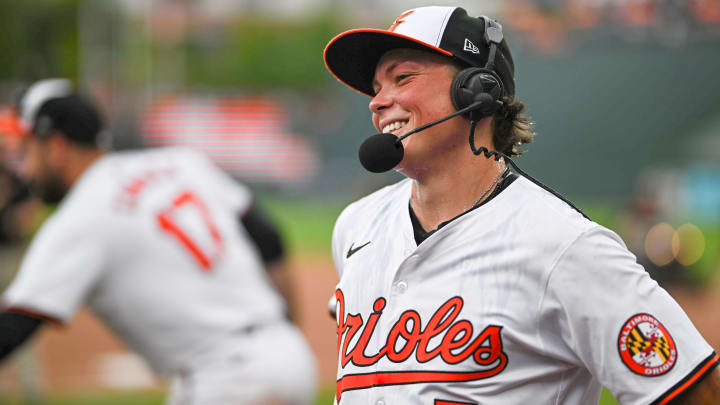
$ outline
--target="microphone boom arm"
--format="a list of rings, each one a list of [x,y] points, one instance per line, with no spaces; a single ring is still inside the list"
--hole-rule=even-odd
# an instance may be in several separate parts
[[[440,119],[427,124],[421,126],[405,134],[397,139],[395,143],[399,143],[408,136],[421,131],[430,127],[436,125],[452,118],[458,116],[476,109],[483,103],[481,102],[476,102],[447,116]]]

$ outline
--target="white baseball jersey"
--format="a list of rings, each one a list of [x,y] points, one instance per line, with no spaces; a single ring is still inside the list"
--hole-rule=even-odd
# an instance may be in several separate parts
[[[247,336],[263,330],[284,331],[284,302],[271,286],[257,249],[242,226],[240,215],[251,207],[251,194],[200,154],[178,149],[156,149],[147,151],[114,153],[103,156],[86,170],[33,240],[16,278],[3,296],[6,306],[36,313],[67,323],[80,305],[86,303],[133,349],[143,356],[154,370],[161,375],[187,374],[228,355],[250,340]],[[299,333],[287,331],[284,345],[273,349],[289,356],[280,363],[267,361],[267,368],[296,366],[299,372],[313,374],[311,354]],[[263,357],[268,352],[251,346],[252,352],[243,355]]]
[[[586,219],[565,203],[521,176],[487,203],[451,221],[417,246],[408,210],[412,181],[408,179],[380,190],[348,206],[338,218],[333,235],[333,256],[340,277],[336,292],[339,347],[336,404],[401,404],[434,405],[471,404],[597,404],[603,385],[623,404],[664,404],[718,364],[718,357],[674,300],[650,278],[614,232]]]

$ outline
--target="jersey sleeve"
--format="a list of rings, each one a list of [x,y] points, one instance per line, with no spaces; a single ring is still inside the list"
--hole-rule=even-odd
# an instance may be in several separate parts
[[[67,323],[82,304],[101,274],[105,255],[102,237],[90,229],[88,225],[72,224],[64,218],[56,218],[57,214],[49,219],[33,240],[24,257],[17,275],[2,297],[7,311],[29,313],[39,317]]]
[[[265,213],[256,201],[241,217],[241,221],[248,234],[258,249],[264,263],[267,264],[283,260],[285,257],[285,250],[281,235],[277,227]]]
[[[331,246],[332,250],[332,255],[336,271],[340,280],[342,277],[344,261],[343,253],[343,249],[345,245],[344,241],[346,233],[346,229],[347,223],[350,218],[350,214],[349,211],[355,206],[352,204],[343,210],[336,221],[333,229]]]
[[[43,323],[45,321],[33,316],[19,313],[7,312],[0,312],[0,331],[4,331],[0,335],[0,363],[9,355],[28,340]]]
[[[344,263],[343,252],[345,233],[345,225],[349,217],[348,211],[352,208],[352,204],[343,210],[336,220],[333,230],[331,244],[332,255],[335,268],[338,276],[338,280],[342,279]],[[337,314],[337,300],[334,290],[328,302],[328,309],[331,317],[336,318]]]
[[[567,248],[557,261],[550,275],[543,304],[541,322],[546,322],[544,330],[555,330],[543,338],[547,342],[559,338],[567,349],[623,404],[662,404],[683,392],[717,365],[718,357],[674,299],[649,276],[615,233],[599,226],[585,232]]]

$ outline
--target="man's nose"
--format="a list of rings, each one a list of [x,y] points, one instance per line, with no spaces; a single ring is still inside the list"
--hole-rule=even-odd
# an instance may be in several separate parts
[[[393,102],[393,98],[389,93],[389,91],[380,90],[371,100],[369,104],[369,108],[372,112],[377,114],[382,110],[391,106]]]

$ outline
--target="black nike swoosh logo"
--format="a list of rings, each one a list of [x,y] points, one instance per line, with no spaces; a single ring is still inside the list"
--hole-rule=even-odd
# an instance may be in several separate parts
[[[354,241],[351,245],[347,253],[346,258],[348,258],[364,247],[371,243],[371,241],[368,241],[368,242],[364,244],[353,249]]]

